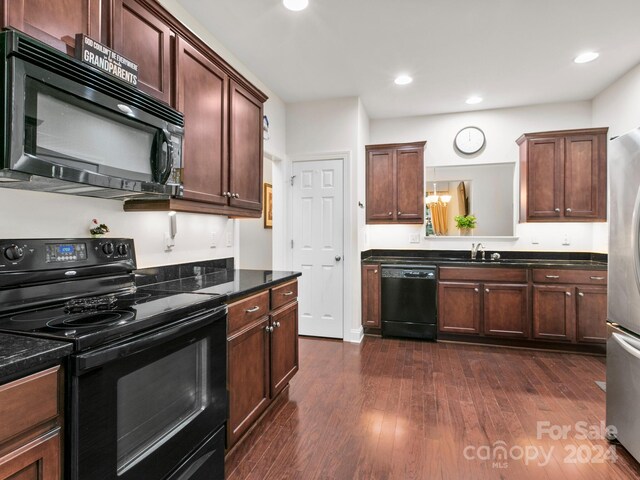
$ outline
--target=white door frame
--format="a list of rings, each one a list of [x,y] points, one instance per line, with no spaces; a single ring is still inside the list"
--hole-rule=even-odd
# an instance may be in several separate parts
[[[350,243],[350,223],[351,213],[350,209],[351,187],[351,153],[347,151],[335,152],[293,155],[289,159],[291,163],[291,167],[288,173],[290,181],[293,170],[293,164],[300,162],[331,160],[341,160],[343,173],[343,276],[343,341],[359,342],[361,338],[361,332],[356,332],[352,330],[353,304],[353,298],[350,280],[353,276],[352,266],[354,252],[358,252]],[[293,190],[289,181],[288,187],[289,189],[287,211],[287,236],[288,250],[287,261],[289,266],[293,270],[293,250],[290,246],[293,235]]]

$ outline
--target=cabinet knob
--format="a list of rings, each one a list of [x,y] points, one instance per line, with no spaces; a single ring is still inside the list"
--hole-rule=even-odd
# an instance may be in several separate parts
[[[237,193],[233,193],[235,194],[232,194],[232,197],[237,199],[238,198],[241,196]]]
[[[566,294],[568,297],[572,296],[571,292],[566,292]]]
[[[398,215],[401,215],[403,213],[400,211],[398,211]]]
[[[389,214],[387,215],[392,216],[393,213],[391,211],[387,213]]]
[[[584,293],[583,292],[579,292],[578,294],[580,297],[584,297]]]
[[[276,328],[279,328],[281,326],[280,322],[276,322],[275,325]]]
[[[556,208],[553,210],[557,213],[560,213],[560,208]]]
[[[378,271],[376,268],[374,271],[374,274],[377,274],[378,272]]]
[[[486,293],[490,293],[490,289],[486,288],[485,291]]]
[[[478,288],[474,288],[474,290],[477,294],[479,291],[479,289]]]
[[[572,209],[571,208],[567,208],[566,211],[567,213],[571,213],[572,211]]]
[[[223,192],[223,196],[229,198],[231,197],[231,193],[229,192]]]
[[[265,327],[266,332],[269,333],[273,332],[273,327],[268,325],[268,326]]]

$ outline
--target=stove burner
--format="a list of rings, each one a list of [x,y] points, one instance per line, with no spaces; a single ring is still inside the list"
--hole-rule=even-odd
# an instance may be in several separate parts
[[[55,310],[56,314],[50,310],[35,310],[37,311],[32,311],[18,314],[10,317],[10,321],[15,322],[51,322],[57,320],[61,317],[60,310]]]
[[[108,312],[100,312],[83,315],[73,315],[60,322],[59,323],[59,318],[47,322],[47,326],[54,328],[63,329],[82,327],[93,327],[103,325],[112,324],[118,322],[125,322],[135,317],[135,313],[127,311],[110,311]]]
[[[82,298],[69,300],[65,305],[65,311],[69,313],[79,313],[100,310],[108,310],[114,308],[117,301],[115,296],[111,295],[106,296]]]

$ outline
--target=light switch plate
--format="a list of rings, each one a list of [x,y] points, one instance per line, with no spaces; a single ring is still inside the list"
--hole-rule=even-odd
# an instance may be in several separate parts
[[[420,234],[418,233],[412,233],[411,235],[410,233],[409,242],[412,244],[419,244],[420,242]]]
[[[562,242],[563,247],[564,246],[569,246],[570,244],[570,240],[568,235],[566,234],[564,234]]]
[[[233,245],[233,233],[231,232],[227,232],[226,235],[226,246],[228,247],[232,247]]]

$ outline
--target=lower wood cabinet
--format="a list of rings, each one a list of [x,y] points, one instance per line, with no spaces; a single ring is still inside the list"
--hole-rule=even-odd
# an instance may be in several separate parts
[[[576,308],[576,341],[583,343],[606,343],[607,337],[607,329],[606,325],[607,313],[607,289],[602,287],[577,287]]]
[[[505,337],[512,337],[529,338],[530,325],[528,311],[528,285],[485,284],[483,295],[483,331],[485,335]]]
[[[363,327],[376,328],[381,328],[381,281],[380,266],[376,264],[362,266],[362,323]]]
[[[293,291],[297,296],[297,280],[256,294],[229,305],[227,348],[228,352],[227,367],[228,371],[229,413],[227,424],[227,448],[231,448],[249,429],[267,408],[273,400],[286,386],[298,370],[298,305],[296,296],[286,294]],[[288,298],[287,303],[274,310],[270,303],[279,298]]]
[[[0,478],[19,480],[57,480],[61,478],[61,460],[62,456],[61,437],[63,403],[62,390],[63,373],[60,367],[54,367],[0,386],[0,453]]]
[[[555,341],[563,341],[570,342],[574,340],[575,336],[575,312],[572,288],[568,286],[548,285],[535,285],[533,288],[533,334],[534,338]]]
[[[481,304],[480,283],[440,282],[438,285],[438,319],[439,331],[445,333],[467,334],[480,335]]]

